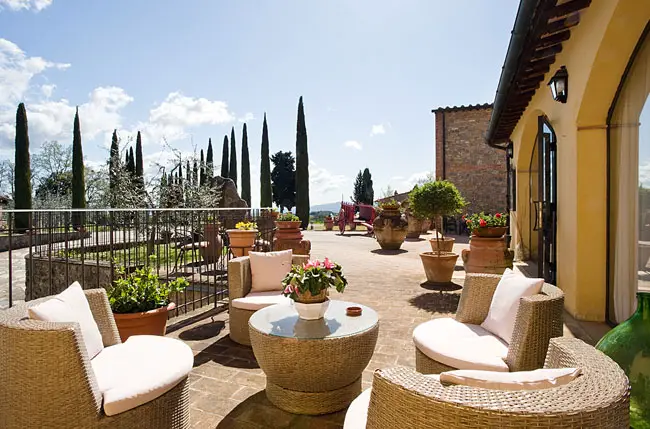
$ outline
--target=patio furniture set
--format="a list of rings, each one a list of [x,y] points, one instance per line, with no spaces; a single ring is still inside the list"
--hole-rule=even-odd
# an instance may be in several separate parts
[[[562,338],[563,292],[554,286],[507,271],[503,276],[468,274],[455,318],[434,319],[415,328],[413,335],[416,351],[416,368],[395,367],[375,370],[372,387],[361,393],[361,374],[372,358],[379,331],[379,315],[369,307],[332,299],[324,318],[310,321],[300,318],[278,285],[290,267],[307,259],[287,252],[254,253],[229,262],[230,310],[230,336],[235,341],[250,345],[267,379],[266,395],[273,404],[291,413],[317,415],[347,409],[344,428],[475,428],[492,427],[629,428],[629,382],[622,369],[607,356],[577,339]],[[83,290],[75,283],[61,294],[20,304],[0,314],[0,428],[38,427],[189,428],[189,376],[193,363],[193,351],[183,342],[165,337],[135,336],[122,343],[104,289]],[[345,310],[351,306],[362,307],[361,315],[351,316]]]

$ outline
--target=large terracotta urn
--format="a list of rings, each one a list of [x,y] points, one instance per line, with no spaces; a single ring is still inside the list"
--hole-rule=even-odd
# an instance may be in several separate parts
[[[221,256],[223,247],[223,243],[219,233],[219,223],[208,222],[204,226],[204,236],[205,246],[200,246],[199,249],[202,257],[205,263],[210,264],[216,262]]]
[[[422,231],[422,219],[417,218],[412,215],[407,215],[408,224],[408,228],[406,238],[413,239],[418,239]]]
[[[250,230],[229,229],[231,230],[227,230],[230,242],[230,249],[235,257],[248,256],[249,251],[253,250],[258,233],[258,229]]]
[[[514,253],[507,248],[505,237],[484,237],[473,235],[470,240],[470,248],[462,251],[462,258],[466,273],[478,273],[503,274],[506,268],[513,268],[513,259]]]
[[[151,335],[164,336],[166,332],[166,325],[168,317],[168,311],[172,310],[176,307],[175,303],[170,303],[169,305],[144,312],[132,313],[113,313],[114,319],[116,323],[120,337],[123,343],[131,336],[136,335]]]
[[[326,217],[324,220],[325,231],[332,231],[333,229],[334,221],[332,217]]]
[[[425,252],[420,254],[421,259],[428,282],[437,283],[450,283],[455,269],[456,262],[459,255],[455,253],[441,251],[439,252]]]
[[[408,222],[405,217],[398,208],[384,208],[373,221],[373,228],[375,236],[381,248],[387,250],[399,250],[406,237],[408,228]]]
[[[424,234],[429,233],[427,232],[431,229],[432,223],[431,219],[424,219],[422,222],[422,226],[421,233]]]

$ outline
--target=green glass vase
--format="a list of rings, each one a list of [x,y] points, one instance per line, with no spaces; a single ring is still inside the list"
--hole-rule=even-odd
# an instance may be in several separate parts
[[[630,415],[631,426],[635,429],[650,429],[650,292],[637,292],[637,299],[638,304],[636,311],[630,318],[607,333],[595,347],[606,354],[619,364],[629,378],[631,386]]]

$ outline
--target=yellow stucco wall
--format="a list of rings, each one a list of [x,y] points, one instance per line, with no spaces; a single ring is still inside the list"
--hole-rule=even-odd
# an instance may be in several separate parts
[[[572,315],[580,320],[605,321],[606,290],[607,196],[607,149],[606,118],[617,88],[632,53],[650,17],[650,1],[628,0],[593,0],[590,7],[581,13],[581,23],[572,30],[571,38],[563,44],[563,49],[535,95],[511,136],[514,146],[514,161],[517,167],[517,212],[513,214],[512,230],[513,246],[524,244],[528,248],[530,230],[529,165],[537,131],[537,119],[540,114],[546,115],[557,136],[558,198],[557,252],[558,270],[557,283],[565,292],[565,306]],[[555,102],[545,84],[561,65],[566,65],[569,75],[569,91],[567,104]]]

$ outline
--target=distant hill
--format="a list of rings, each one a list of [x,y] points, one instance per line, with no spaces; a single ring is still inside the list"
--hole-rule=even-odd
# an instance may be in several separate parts
[[[328,212],[337,213],[339,212],[341,203],[339,202],[333,202],[331,203],[322,204],[316,205],[312,205],[310,209],[310,212],[323,212],[327,211]]]

